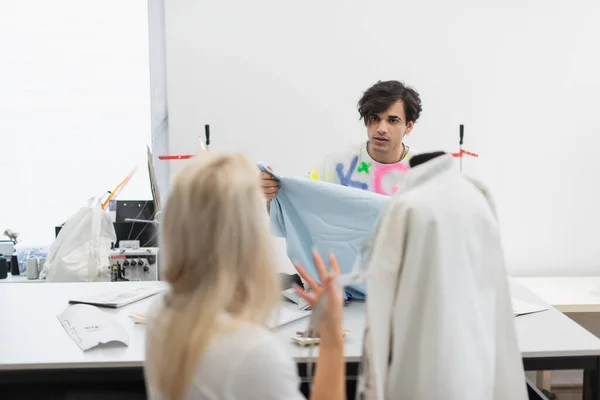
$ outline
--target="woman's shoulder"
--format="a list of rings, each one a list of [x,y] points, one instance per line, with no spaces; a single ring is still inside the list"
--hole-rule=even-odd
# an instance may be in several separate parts
[[[232,359],[232,363],[244,368],[243,360],[254,359],[261,359],[268,363],[282,363],[293,362],[278,337],[265,327],[257,324],[242,322],[235,325],[228,329],[224,329],[215,336],[206,355],[220,357],[224,354],[235,354],[235,363]]]
[[[225,392],[231,394],[231,398],[261,398],[266,399],[277,398],[282,392],[290,395],[286,398],[294,399],[299,382],[294,361],[288,353],[282,343],[274,334],[264,327],[249,323],[239,323],[229,330],[223,330],[216,334],[203,355],[194,374],[192,392],[213,385],[218,392]]]
[[[275,335],[265,327],[254,323],[246,322],[231,322],[221,328],[215,336],[212,344],[218,347],[223,346],[232,346],[241,347],[249,351],[263,343],[271,341],[275,339]]]

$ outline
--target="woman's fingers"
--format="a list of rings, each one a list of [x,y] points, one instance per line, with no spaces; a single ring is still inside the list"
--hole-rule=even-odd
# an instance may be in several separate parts
[[[331,275],[337,278],[340,274],[340,268],[337,259],[333,253],[331,253],[329,257],[329,261],[331,269]]]
[[[330,293],[331,294],[335,293],[336,292],[336,288],[335,283],[337,277],[332,274],[327,277],[323,283],[323,287],[325,291]]]
[[[340,275],[340,268],[337,259],[333,253],[329,255],[330,268],[331,266],[331,271],[325,284],[325,290],[329,292],[331,296],[336,296],[341,295],[343,291],[341,288],[337,287],[336,282],[337,279]]]
[[[294,288],[297,294],[305,300],[311,307],[312,308],[314,307],[316,303],[316,299],[314,295],[310,293],[307,293],[303,288],[296,284],[294,284]]]
[[[306,272],[300,265],[296,265],[297,272],[308,285],[314,296],[308,294],[303,290],[301,295],[297,288],[296,290],[305,300],[309,301],[305,296],[312,296],[311,301],[315,302],[315,295],[317,298],[325,291],[335,293],[337,292],[335,283],[340,274],[340,268],[335,255],[331,254],[329,257],[329,262],[331,269],[329,273],[318,252],[314,249],[313,253],[315,264],[320,277],[321,285]]]
[[[295,265],[296,269],[298,273],[301,277],[308,285],[313,292],[318,292],[320,287],[318,283],[299,265]]]
[[[319,273],[320,278],[321,282],[325,282],[325,280],[329,274],[328,273],[326,268],[317,250],[313,250],[313,256],[316,267]]]

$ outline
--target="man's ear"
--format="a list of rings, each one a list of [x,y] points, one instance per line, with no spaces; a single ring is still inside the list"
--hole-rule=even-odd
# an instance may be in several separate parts
[[[405,132],[406,134],[410,133],[414,126],[414,121],[411,121],[407,123],[407,128]]]

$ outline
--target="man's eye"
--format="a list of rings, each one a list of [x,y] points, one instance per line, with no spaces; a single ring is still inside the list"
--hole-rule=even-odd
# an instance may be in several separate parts
[[[400,121],[397,119],[391,118],[393,119],[389,119],[389,123],[394,124],[398,123]]]
[[[369,120],[373,122],[378,121],[379,118],[376,116],[373,115],[369,117]]]

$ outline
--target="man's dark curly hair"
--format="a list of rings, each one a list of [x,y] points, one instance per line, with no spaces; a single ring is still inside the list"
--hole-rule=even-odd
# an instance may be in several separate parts
[[[379,81],[365,92],[358,103],[358,111],[360,115],[360,119],[364,120],[366,126],[369,122],[369,117],[375,115],[382,113],[399,100],[403,101],[406,119],[405,123],[416,122],[421,114],[422,109],[420,96],[413,88],[406,86],[401,82],[397,81]]]

